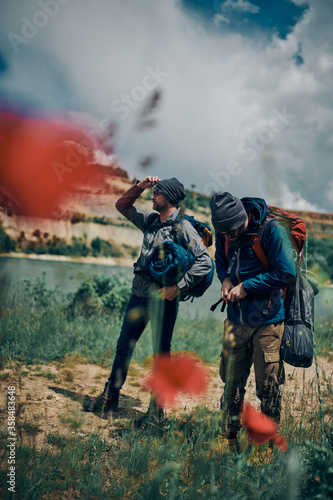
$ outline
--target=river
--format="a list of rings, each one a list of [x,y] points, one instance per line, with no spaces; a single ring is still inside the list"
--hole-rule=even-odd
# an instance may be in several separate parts
[[[97,274],[110,275],[122,273],[132,277],[133,272],[133,268],[129,267],[99,264],[89,264],[70,261],[50,261],[32,258],[0,257],[0,283],[4,283],[4,278],[7,278],[12,286],[17,286],[23,278],[37,279],[46,270],[46,283],[49,288],[59,287],[65,293],[76,291],[81,281],[89,275]],[[192,304],[190,301],[182,303],[180,312],[184,314],[185,317],[203,319],[212,314],[216,317],[220,317],[222,321],[225,317],[225,313],[221,313],[219,308],[213,314],[210,310],[210,306],[220,298],[220,283],[216,276],[212,285],[200,299],[195,299]],[[316,319],[324,317],[333,318],[333,287],[323,287],[315,299],[315,313]]]

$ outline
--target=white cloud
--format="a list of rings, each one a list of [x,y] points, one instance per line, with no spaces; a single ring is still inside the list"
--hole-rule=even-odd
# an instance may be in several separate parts
[[[275,37],[271,43],[251,40],[240,35],[208,30],[182,10],[178,1],[120,0],[72,1],[22,49],[18,57],[8,48],[7,55],[15,67],[15,85],[23,92],[58,102],[61,91],[53,89],[35,68],[30,74],[22,62],[28,50],[50,55],[50,61],[58,58],[83,111],[95,112],[99,120],[112,118],[119,121],[119,134],[116,140],[116,152],[132,175],[139,177],[153,173],[162,177],[177,176],[189,187],[193,182],[201,192],[218,178],[226,181],[220,185],[238,196],[252,195],[267,198],[271,195],[267,180],[271,175],[268,169],[264,176],[260,154],[269,152],[274,159],[274,174],[282,186],[280,200],[286,206],[293,199],[295,204],[333,211],[333,199],[326,190],[331,178],[332,151],[331,132],[333,124],[331,89],[333,68],[331,23],[326,21],[332,18],[332,4],[323,0],[310,0],[310,8],[285,40]],[[151,94],[140,102],[131,98],[126,119],[121,119],[121,113],[111,107],[115,100],[127,99],[136,87],[143,87],[148,67],[157,67],[170,75],[161,81],[162,95],[161,107],[153,115],[160,125],[144,133],[136,128],[140,112]],[[12,9],[10,0],[3,0],[2,10],[6,15],[2,18],[7,30],[19,30],[21,17],[31,14]],[[271,137],[267,131],[276,110],[282,113],[283,109],[296,117]],[[154,165],[144,170],[139,165],[139,160],[148,155],[158,158]],[[250,154],[240,154],[239,147],[243,142],[255,149],[256,156],[250,160]],[[295,66],[293,58],[301,42],[304,64]],[[251,2],[227,2],[241,9]]]
[[[299,192],[293,192],[293,193],[289,190],[288,186],[284,186],[283,191],[283,200],[282,204],[285,208],[293,210],[305,211],[318,212],[324,212],[324,210],[320,209],[317,204],[313,204],[303,198]]]
[[[213,19],[214,24],[218,26],[219,24],[223,22],[227,24],[230,24],[231,21],[230,20],[226,15],[222,14],[216,14]]]
[[[221,6],[221,7],[223,11],[232,10],[240,12],[257,13],[261,10],[260,9],[259,7],[246,0],[226,0]]]
[[[227,0],[222,3],[219,7],[220,12],[215,15],[213,19],[214,24],[218,26],[221,22],[222,23],[230,24],[235,14],[243,14],[245,13],[256,14],[260,11],[259,7],[254,5],[250,2],[246,0]]]
[[[95,151],[94,158],[93,157],[94,162],[98,163],[98,164],[106,166],[110,166],[114,164],[115,160],[114,156],[105,154],[103,151],[97,150],[99,151]]]

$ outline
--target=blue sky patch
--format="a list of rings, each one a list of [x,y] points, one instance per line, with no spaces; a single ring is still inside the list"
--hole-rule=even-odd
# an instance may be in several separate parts
[[[261,35],[270,40],[274,34],[283,39],[290,33],[295,25],[308,9],[307,4],[297,5],[290,0],[182,0],[183,8],[217,29],[232,33],[239,33],[245,36],[254,37]]]

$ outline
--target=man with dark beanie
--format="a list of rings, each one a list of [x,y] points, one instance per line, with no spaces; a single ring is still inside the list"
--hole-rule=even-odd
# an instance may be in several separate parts
[[[224,324],[223,343],[220,366],[220,375],[225,385],[222,401],[227,410],[227,435],[230,451],[238,451],[237,434],[240,428],[240,414],[247,381],[252,363],[254,364],[257,395],[261,402],[261,411],[279,423],[281,408],[281,399],[280,384],[284,384],[284,372],[283,363],[280,358],[280,348],[284,325],[285,312],[283,298],[283,289],[295,281],[295,269],[292,247],[285,229],[274,220],[265,222],[269,212],[266,202],[260,198],[245,198],[239,199],[228,192],[214,194],[210,201],[212,223],[216,232],[216,249],[215,258],[218,277],[221,282],[221,297],[227,304],[227,318]],[[254,247],[253,240],[266,222],[261,235],[260,245],[269,263],[268,267],[264,266]]]
[[[114,410],[118,409],[119,394],[126,378],[133,351],[149,320],[151,324],[154,354],[163,353],[170,353],[172,335],[178,311],[179,298],[178,294],[198,284],[211,269],[212,263],[207,250],[201,241],[199,234],[187,220],[181,220],[179,204],[185,197],[184,185],[175,178],[163,180],[153,176],[148,176],[143,180],[134,184],[116,203],[117,210],[143,232],[143,241],[141,253],[137,261],[134,265],[134,277],[132,285],[132,294],[128,304],[116,349],[116,353],[110,376],[101,395],[97,398],[85,403],[83,408],[87,411]],[[143,272],[145,262],[157,246],[166,241],[174,241],[174,234],[175,222],[177,226],[178,243],[191,252],[195,259],[193,264],[176,285],[162,287],[149,276]],[[133,205],[146,188],[153,188],[152,199],[154,212],[148,212]],[[152,398],[148,412],[148,416],[160,417],[164,414],[156,405]]]

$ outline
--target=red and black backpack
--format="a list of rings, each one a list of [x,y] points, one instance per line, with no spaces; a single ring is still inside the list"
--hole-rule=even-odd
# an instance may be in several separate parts
[[[278,207],[268,206],[270,211],[260,228],[257,234],[253,234],[251,238],[251,244],[257,256],[265,269],[267,270],[272,267],[262,247],[261,240],[262,242],[262,237],[267,226],[271,221],[276,221],[285,227],[296,256],[296,260],[301,265],[303,254],[303,250],[306,240],[306,225],[301,217],[293,213],[288,212]],[[228,255],[229,242],[226,238],[225,243],[225,253]]]
[[[250,243],[263,266],[267,271],[273,267],[270,263],[262,247],[261,241],[266,227],[272,221],[285,227],[295,253],[296,282],[286,288],[284,293],[285,315],[284,331],[280,350],[281,358],[287,363],[296,367],[311,367],[313,359],[314,304],[314,296],[319,292],[318,283],[314,276],[306,269],[301,268],[304,247],[306,240],[306,227],[302,218],[294,213],[290,213],[278,207],[268,206],[270,213],[261,226],[257,234],[252,234]],[[228,251],[229,243],[226,239],[225,246],[226,257]],[[221,300],[210,308],[213,311]],[[224,310],[225,302],[222,308]]]

